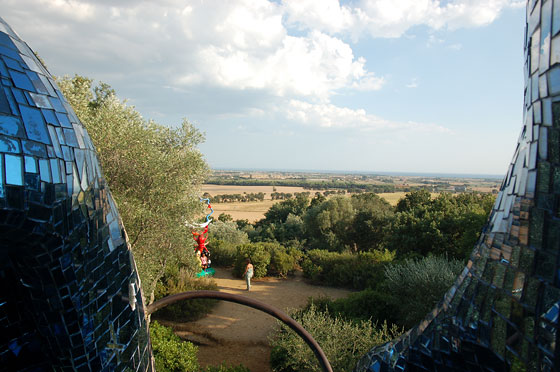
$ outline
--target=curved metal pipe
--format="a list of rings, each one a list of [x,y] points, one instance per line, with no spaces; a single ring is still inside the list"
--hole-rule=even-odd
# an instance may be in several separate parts
[[[217,299],[237,303],[243,305],[265,312],[281,321],[297,333],[308,345],[312,350],[319,361],[324,372],[333,372],[332,368],[326,356],[320,346],[306,330],[298,323],[285,313],[267,304],[244,296],[215,291],[201,290],[199,291],[189,291],[165,297],[153,303],[146,308],[149,315],[160,309],[169,305],[183,300],[196,299]]]

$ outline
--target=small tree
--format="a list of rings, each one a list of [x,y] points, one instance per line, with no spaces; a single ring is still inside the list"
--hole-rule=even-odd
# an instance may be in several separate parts
[[[388,293],[392,294],[394,303],[399,305],[398,316],[401,324],[407,327],[411,327],[422,319],[427,313],[433,309],[453,283],[464,266],[461,261],[443,257],[431,256],[419,260],[407,259],[401,264],[388,265],[385,269],[385,284]]]

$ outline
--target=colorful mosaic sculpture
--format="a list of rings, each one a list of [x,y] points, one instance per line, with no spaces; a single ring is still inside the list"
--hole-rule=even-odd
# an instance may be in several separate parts
[[[0,328],[0,369],[15,371],[152,371],[151,356],[139,280],[121,221],[100,169],[94,148],[87,133],[48,72],[31,50],[4,21],[0,19]]]
[[[372,350],[360,360],[355,371],[560,371],[560,348],[555,348],[558,337],[560,302],[560,42],[560,0],[539,1],[531,0],[527,5],[525,52],[525,104],[524,123],[517,147],[489,220],[465,269],[439,305],[417,326],[398,339]]]

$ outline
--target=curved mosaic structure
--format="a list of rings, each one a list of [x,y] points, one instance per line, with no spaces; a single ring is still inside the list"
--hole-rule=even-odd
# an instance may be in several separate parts
[[[539,1],[531,0],[527,5],[525,52],[525,101],[524,122],[519,142],[487,225],[465,269],[439,305],[424,321],[395,341],[373,349],[358,364],[354,371],[560,371],[560,348],[556,348],[558,337],[560,302],[560,37],[560,0]]]
[[[152,371],[151,356],[139,280],[121,221],[102,174],[89,136],[47,71],[31,50],[4,21],[0,19],[0,285],[0,366],[5,371]]]

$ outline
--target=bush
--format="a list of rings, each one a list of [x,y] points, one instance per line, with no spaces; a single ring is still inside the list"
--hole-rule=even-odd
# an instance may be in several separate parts
[[[174,334],[172,329],[164,326],[155,321],[150,324],[150,337],[157,372],[195,372],[199,370],[197,358],[198,347],[189,342],[182,341],[178,336]]]
[[[383,251],[363,252],[358,254],[329,252],[322,250],[310,250],[302,264],[304,276],[319,284],[350,287],[356,289],[363,289],[369,287],[376,287],[378,282],[382,281],[384,264],[393,260],[394,254],[388,251]]]
[[[207,245],[211,255],[212,266],[225,267],[230,267],[234,265],[237,254],[237,250],[236,246],[223,241],[224,240],[213,240]]]
[[[321,346],[332,366],[334,371],[351,371],[361,357],[373,347],[396,337],[399,332],[395,327],[388,327],[386,323],[379,327],[374,327],[370,321],[354,322],[348,321],[338,317],[331,317],[327,311],[322,312],[311,306],[308,310],[296,312],[292,315],[313,337]],[[278,372],[300,372],[321,371],[320,367],[313,352],[301,338],[282,323],[279,328],[275,330],[271,340],[271,363],[274,370]]]
[[[185,269],[179,269],[176,271],[171,271],[165,274],[164,281],[157,284],[155,295],[157,300],[167,296],[193,290],[217,290],[217,286],[213,279],[203,278],[193,278]],[[167,319],[177,321],[190,321],[199,319],[206,315],[217,304],[217,300],[201,299],[196,299],[192,300],[185,300],[161,309],[154,313],[153,317],[159,319]]]
[[[266,246],[274,243],[251,243],[249,244],[245,244],[237,247],[237,254],[233,274],[236,276],[241,277],[245,271],[246,263],[246,259],[249,257],[254,267],[254,277],[257,278],[266,276],[271,258],[271,256]]]
[[[268,274],[271,275],[285,277],[290,273],[294,271],[297,265],[297,256],[290,254],[285,248],[281,247],[276,249],[272,250],[271,255],[271,260],[270,265],[268,269]]]
[[[388,265],[385,269],[385,285],[388,291],[392,295],[394,303],[398,305],[398,311],[399,323],[407,327],[411,327],[426,316],[442,298],[445,293],[452,285],[464,266],[461,261],[437,256],[431,256],[418,260],[406,259],[403,264]]]
[[[246,259],[249,258],[254,266],[254,277],[275,276],[285,277],[296,269],[303,253],[295,248],[286,248],[282,245],[276,242],[259,242],[242,245],[237,247],[234,267],[233,271],[233,275],[241,277],[244,272],[246,265]]]
[[[362,291],[350,294],[347,298],[341,298],[336,300],[332,300],[326,297],[312,298],[308,303],[307,308],[315,306],[322,311],[327,311],[333,316],[342,318],[353,321],[364,321],[371,320],[377,323],[381,322],[385,322],[389,324],[397,324],[399,320],[396,315],[398,311],[398,307],[393,301],[392,297],[383,292],[372,289],[367,289]]]
[[[248,368],[242,365],[236,366],[228,366],[224,364],[223,364],[219,366],[209,366],[205,368],[202,372],[251,372]]]
[[[209,243],[211,243],[215,240],[220,240],[226,243],[234,246],[249,243],[247,233],[238,229],[238,225],[234,222],[230,221],[215,221],[209,226],[208,239]]]

